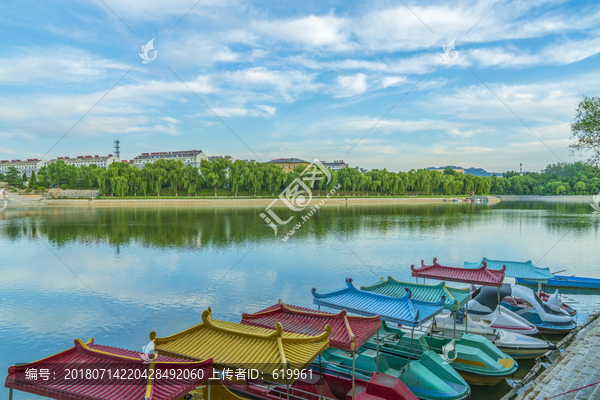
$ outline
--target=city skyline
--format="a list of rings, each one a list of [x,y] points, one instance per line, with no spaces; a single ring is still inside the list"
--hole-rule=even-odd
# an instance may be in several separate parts
[[[569,154],[570,127],[579,98],[596,95],[600,88],[598,67],[600,6],[593,2],[541,1],[532,2],[460,1],[450,6],[443,3],[395,5],[381,1],[368,3],[331,1],[315,4],[283,2],[276,5],[233,0],[202,2],[193,8],[184,0],[167,5],[157,2],[64,3],[31,9],[19,4],[9,5],[0,31],[10,38],[2,55],[0,110],[0,159],[54,158],[74,154],[112,154],[111,140],[120,139],[123,159],[132,159],[138,154],[168,149],[211,148],[211,153],[261,161],[282,157],[349,161],[368,169],[403,170],[451,165],[501,172],[515,170],[522,161],[529,171],[539,171],[549,164],[582,160]],[[153,39],[152,61],[142,64],[140,52]],[[46,20],[46,24],[31,25],[33,20]]]
[[[20,164],[18,168],[20,173],[25,172],[29,177],[32,170],[37,172],[42,167],[59,160],[78,166],[95,164],[100,167],[106,168],[113,162],[118,161],[125,162],[142,169],[147,159],[154,158],[181,159],[184,163],[199,167],[199,161],[203,159],[212,160],[218,158],[225,158],[233,162],[238,159],[247,162],[257,162],[253,159],[241,159],[227,155],[209,155],[200,150],[174,150],[160,152],[142,153],[130,159],[120,159],[115,154],[98,155],[57,156],[51,159],[18,159],[0,160],[0,173],[5,173],[10,166]],[[262,162],[267,163],[278,162],[282,163],[299,162],[307,165],[317,160],[329,168],[335,171],[345,167],[356,169],[362,173],[369,170],[342,160],[320,160],[312,158],[279,157]],[[518,170],[514,169],[503,171],[489,171],[476,166],[465,167],[448,164],[450,165],[430,166],[423,168],[412,168],[408,169],[433,169],[442,170],[449,167],[462,173],[473,173],[477,175],[483,173],[500,175],[504,172],[513,172]],[[537,171],[523,171],[521,162],[519,168],[520,172],[539,172]],[[389,169],[384,166],[379,168],[373,168],[373,170]],[[464,172],[467,170],[479,170],[471,172]]]

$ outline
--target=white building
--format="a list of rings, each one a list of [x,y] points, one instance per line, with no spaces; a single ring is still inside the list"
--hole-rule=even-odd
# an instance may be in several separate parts
[[[19,173],[19,176],[22,176],[24,172],[29,179],[33,171],[38,172],[40,168],[48,164],[50,162],[47,160],[29,159],[26,161],[17,160],[4,160],[0,161],[0,172],[4,175],[8,174],[8,169],[12,166],[16,168]]]
[[[340,170],[348,167],[359,171],[359,172],[364,173],[368,171],[367,169],[364,169],[357,166],[353,167],[351,167],[342,160],[335,160],[334,162],[330,162],[324,161],[321,162],[324,166],[330,169],[330,170],[338,172]]]
[[[133,161],[133,165],[141,169],[148,163],[152,163],[158,159],[175,160],[181,160],[184,164],[199,167],[202,160],[210,158],[200,150],[189,150],[187,151],[161,152],[149,153],[143,153],[140,155],[135,157]]]
[[[114,162],[120,161],[119,159],[111,154],[105,156],[99,156],[97,155],[93,156],[89,155],[83,156],[78,156],[74,158],[66,157],[59,157],[56,159],[49,161],[52,163],[58,160],[62,160],[68,165],[74,165],[78,167],[85,166],[89,166],[94,164],[99,167],[108,168],[108,166]]]
[[[331,170],[336,172],[344,168],[348,167],[348,163],[347,165],[343,160],[337,160],[333,162],[321,161],[322,165],[330,169]]]
[[[15,160],[4,160],[0,161],[0,173],[6,175],[10,167],[13,166],[18,170],[20,177],[24,172],[28,178],[30,178],[33,171],[37,174],[41,168],[57,161],[60,160],[64,162],[68,165],[74,165],[78,167],[87,166],[94,164],[99,167],[108,168],[108,166],[114,162],[119,161],[119,159],[110,154],[107,156],[90,155],[86,156],[78,156],[74,158],[66,157],[59,157],[56,159],[48,160],[28,159],[27,161]]]

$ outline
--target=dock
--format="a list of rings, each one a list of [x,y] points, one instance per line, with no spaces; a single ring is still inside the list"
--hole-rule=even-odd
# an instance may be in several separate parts
[[[600,399],[600,320],[596,318],[586,329],[579,333],[573,341],[560,355],[556,360],[516,397],[517,400],[543,400],[547,399],[568,400]]]

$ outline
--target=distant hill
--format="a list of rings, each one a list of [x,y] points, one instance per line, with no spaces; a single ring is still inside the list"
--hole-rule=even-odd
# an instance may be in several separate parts
[[[495,174],[498,176],[502,176],[502,173],[488,172],[485,170],[481,168],[476,168],[473,167],[469,168],[464,168],[466,174],[471,174],[475,176],[491,177]],[[453,166],[444,166],[440,167],[428,167],[427,170],[438,169],[444,169],[448,167],[455,169],[463,169],[463,167]]]

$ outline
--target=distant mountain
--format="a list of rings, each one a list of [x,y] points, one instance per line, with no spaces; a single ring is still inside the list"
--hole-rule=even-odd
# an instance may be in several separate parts
[[[502,173],[487,172],[487,171],[481,168],[476,168],[472,167],[470,168],[464,168],[465,172],[465,174],[471,174],[475,176],[491,177],[495,174],[498,176],[502,176]],[[455,169],[463,169],[463,167],[453,166],[445,166],[441,167],[428,167],[427,170],[438,169],[444,169],[448,167]]]

